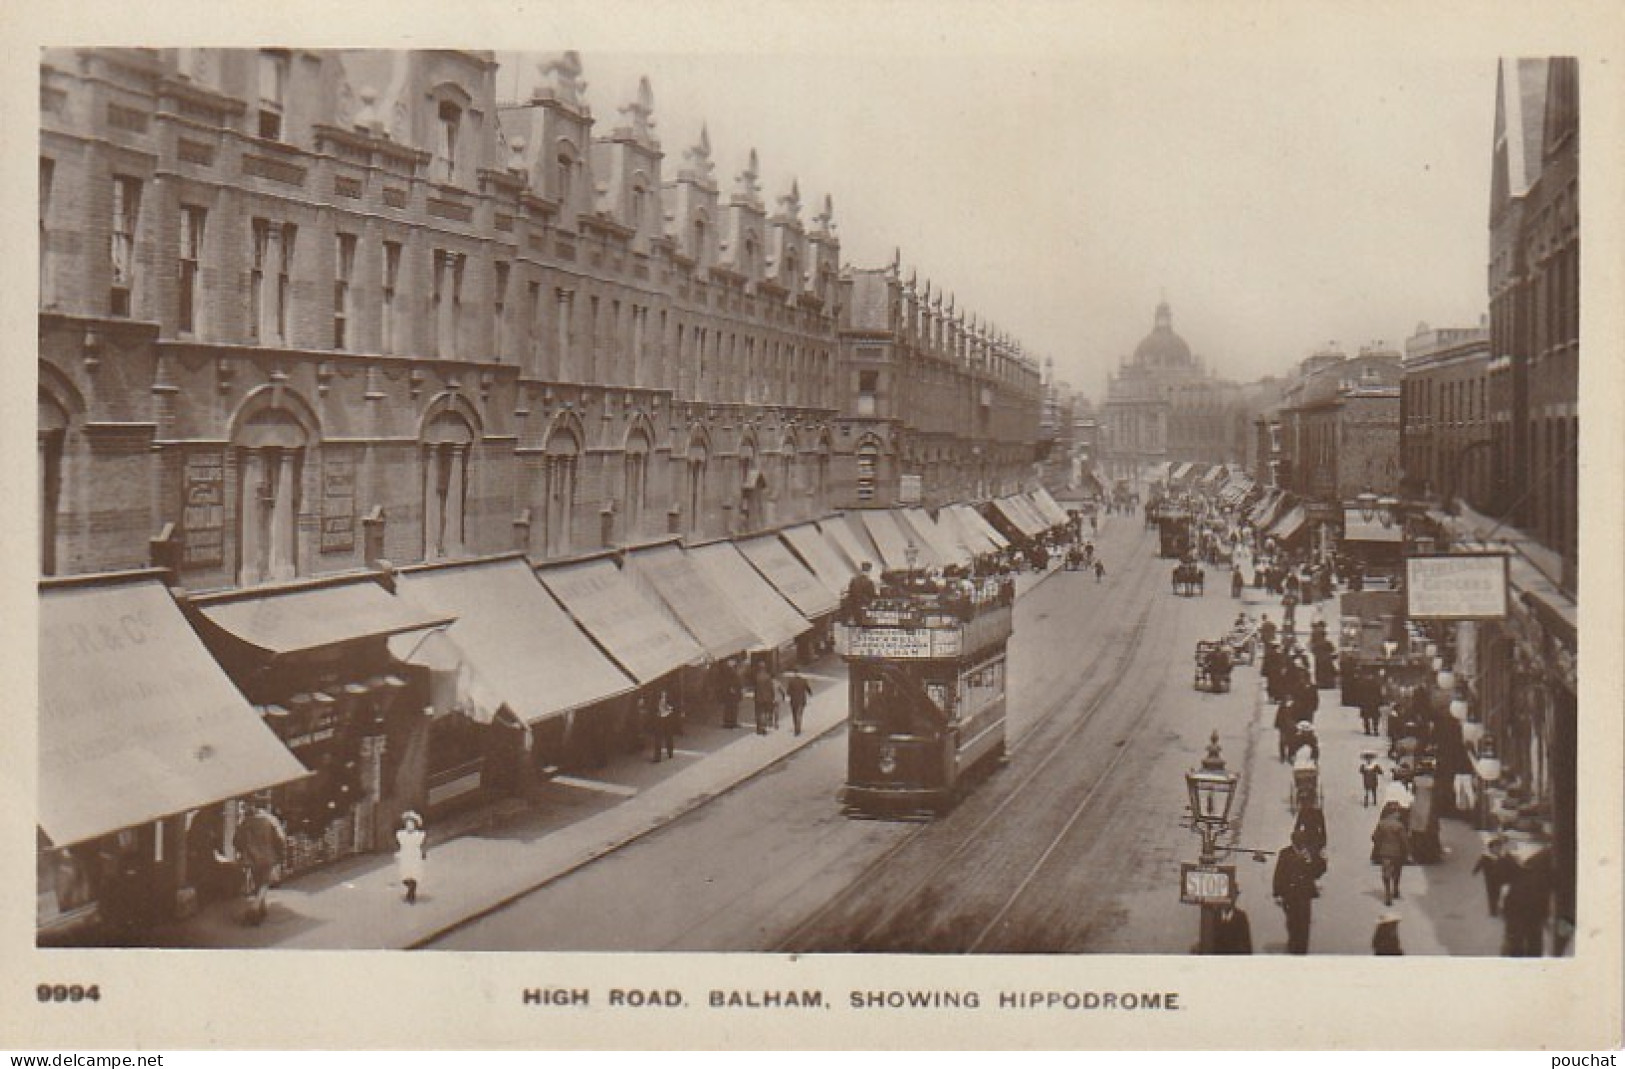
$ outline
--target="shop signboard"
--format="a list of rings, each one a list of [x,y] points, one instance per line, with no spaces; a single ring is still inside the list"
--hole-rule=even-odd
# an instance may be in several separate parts
[[[189,454],[185,462],[183,481],[184,506],[182,523],[184,539],[183,568],[217,567],[223,563],[224,497],[224,456],[219,450]]]
[[[1484,554],[1452,554],[1410,557],[1406,559],[1406,587],[1408,614],[1413,619],[1452,620],[1483,619],[1505,619],[1508,614],[1508,558],[1504,553]]]
[[[1186,904],[1217,905],[1233,901],[1236,896],[1235,866],[1229,866],[1186,862],[1181,864],[1181,901]]]
[[[323,481],[323,505],[320,548],[323,553],[353,552],[355,541],[355,474],[353,457],[340,455],[325,457],[322,464]]]

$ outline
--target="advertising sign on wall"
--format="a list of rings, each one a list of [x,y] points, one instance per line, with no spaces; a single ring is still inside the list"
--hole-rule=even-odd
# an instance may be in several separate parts
[[[321,539],[320,545],[323,553],[353,551],[355,542],[355,471],[353,457],[341,455],[325,457],[323,461],[323,501]]]
[[[192,454],[186,457],[183,479],[183,501],[184,567],[214,567],[223,564],[224,494],[224,458],[222,452],[213,451]]]
[[[1508,559],[1504,553],[1416,556],[1407,558],[1406,590],[1409,616],[1414,619],[1460,620],[1467,619],[1504,619],[1508,614]]]

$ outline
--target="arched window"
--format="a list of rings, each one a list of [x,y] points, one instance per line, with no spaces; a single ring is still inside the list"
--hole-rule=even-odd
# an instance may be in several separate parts
[[[690,441],[685,464],[684,532],[691,535],[701,530],[701,517],[705,507],[709,457],[708,451],[701,437],[697,436]]]
[[[288,411],[272,407],[255,414],[242,424],[234,438],[238,476],[238,574],[240,586],[291,579],[298,574],[297,523],[308,440],[304,428]]]
[[[455,414],[444,412],[434,418],[425,429],[422,442],[424,490],[423,521],[423,556],[425,560],[437,560],[466,554],[466,513],[468,473],[474,435],[467,422]]]
[[[545,464],[546,526],[544,542],[545,551],[549,556],[567,553],[573,542],[573,523],[576,500],[578,465],[580,445],[574,434],[564,428],[554,430],[547,443]]]
[[[458,138],[462,117],[462,110],[455,103],[444,101],[438,105],[436,134],[434,178],[445,185],[455,184],[457,173],[457,152]]]
[[[708,232],[707,223],[704,217],[700,216],[694,219],[692,226],[692,245],[691,254],[697,269],[703,269],[708,266]]]
[[[880,454],[879,443],[871,439],[867,439],[857,447],[857,482],[856,491],[857,501],[868,502],[875,498]]]
[[[68,423],[67,414],[57,401],[41,392],[38,399],[37,449],[38,459],[41,551],[40,574],[46,576],[57,575],[58,559],[59,517],[62,496],[64,447]]]
[[[567,219],[575,191],[578,160],[574,146],[567,141],[560,141],[555,161],[555,192],[562,212]]]
[[[630,538],[641,531],[647,493],[649,442],[646,436],[640,432],[629,438],[626,445],[623,463],[623,503],[626,533]]]

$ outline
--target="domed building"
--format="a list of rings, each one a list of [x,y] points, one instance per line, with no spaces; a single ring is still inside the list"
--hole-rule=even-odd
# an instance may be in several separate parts
[[[1159,476],[1165,464],[1191,462],[1214,464],[1241,459],[1244,455],[1246,419],[1241,410],[1241,392],[1235,384],[1215,378],[1173,327],[1171,307],[1165,299],[1156,308],[1152,330],[1138,344],[1131,359],[1125,359],[1109,381],[1105,409],[1101,467],[1112,480],[1125,480],[1132,486]]]

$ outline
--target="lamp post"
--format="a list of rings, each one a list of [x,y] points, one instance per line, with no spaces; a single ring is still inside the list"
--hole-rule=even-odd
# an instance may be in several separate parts
[[[1226,769],[1217,733],[1214,729],[1200,768],[1188,771],[1185,775],[1192,821],[1201,837],[1201,849],[1196,871],[1200,887],[1194,888],[1191,874],[1186,874],[1186,897],[1201,905],[1198,954],[1210,954],[1215,951],[1216,908],[1220,901],[1234,898],[1234,872],[1218,869],[1219,852],[1217,842],[1220,835],[1227,830],[1239,775]]]

